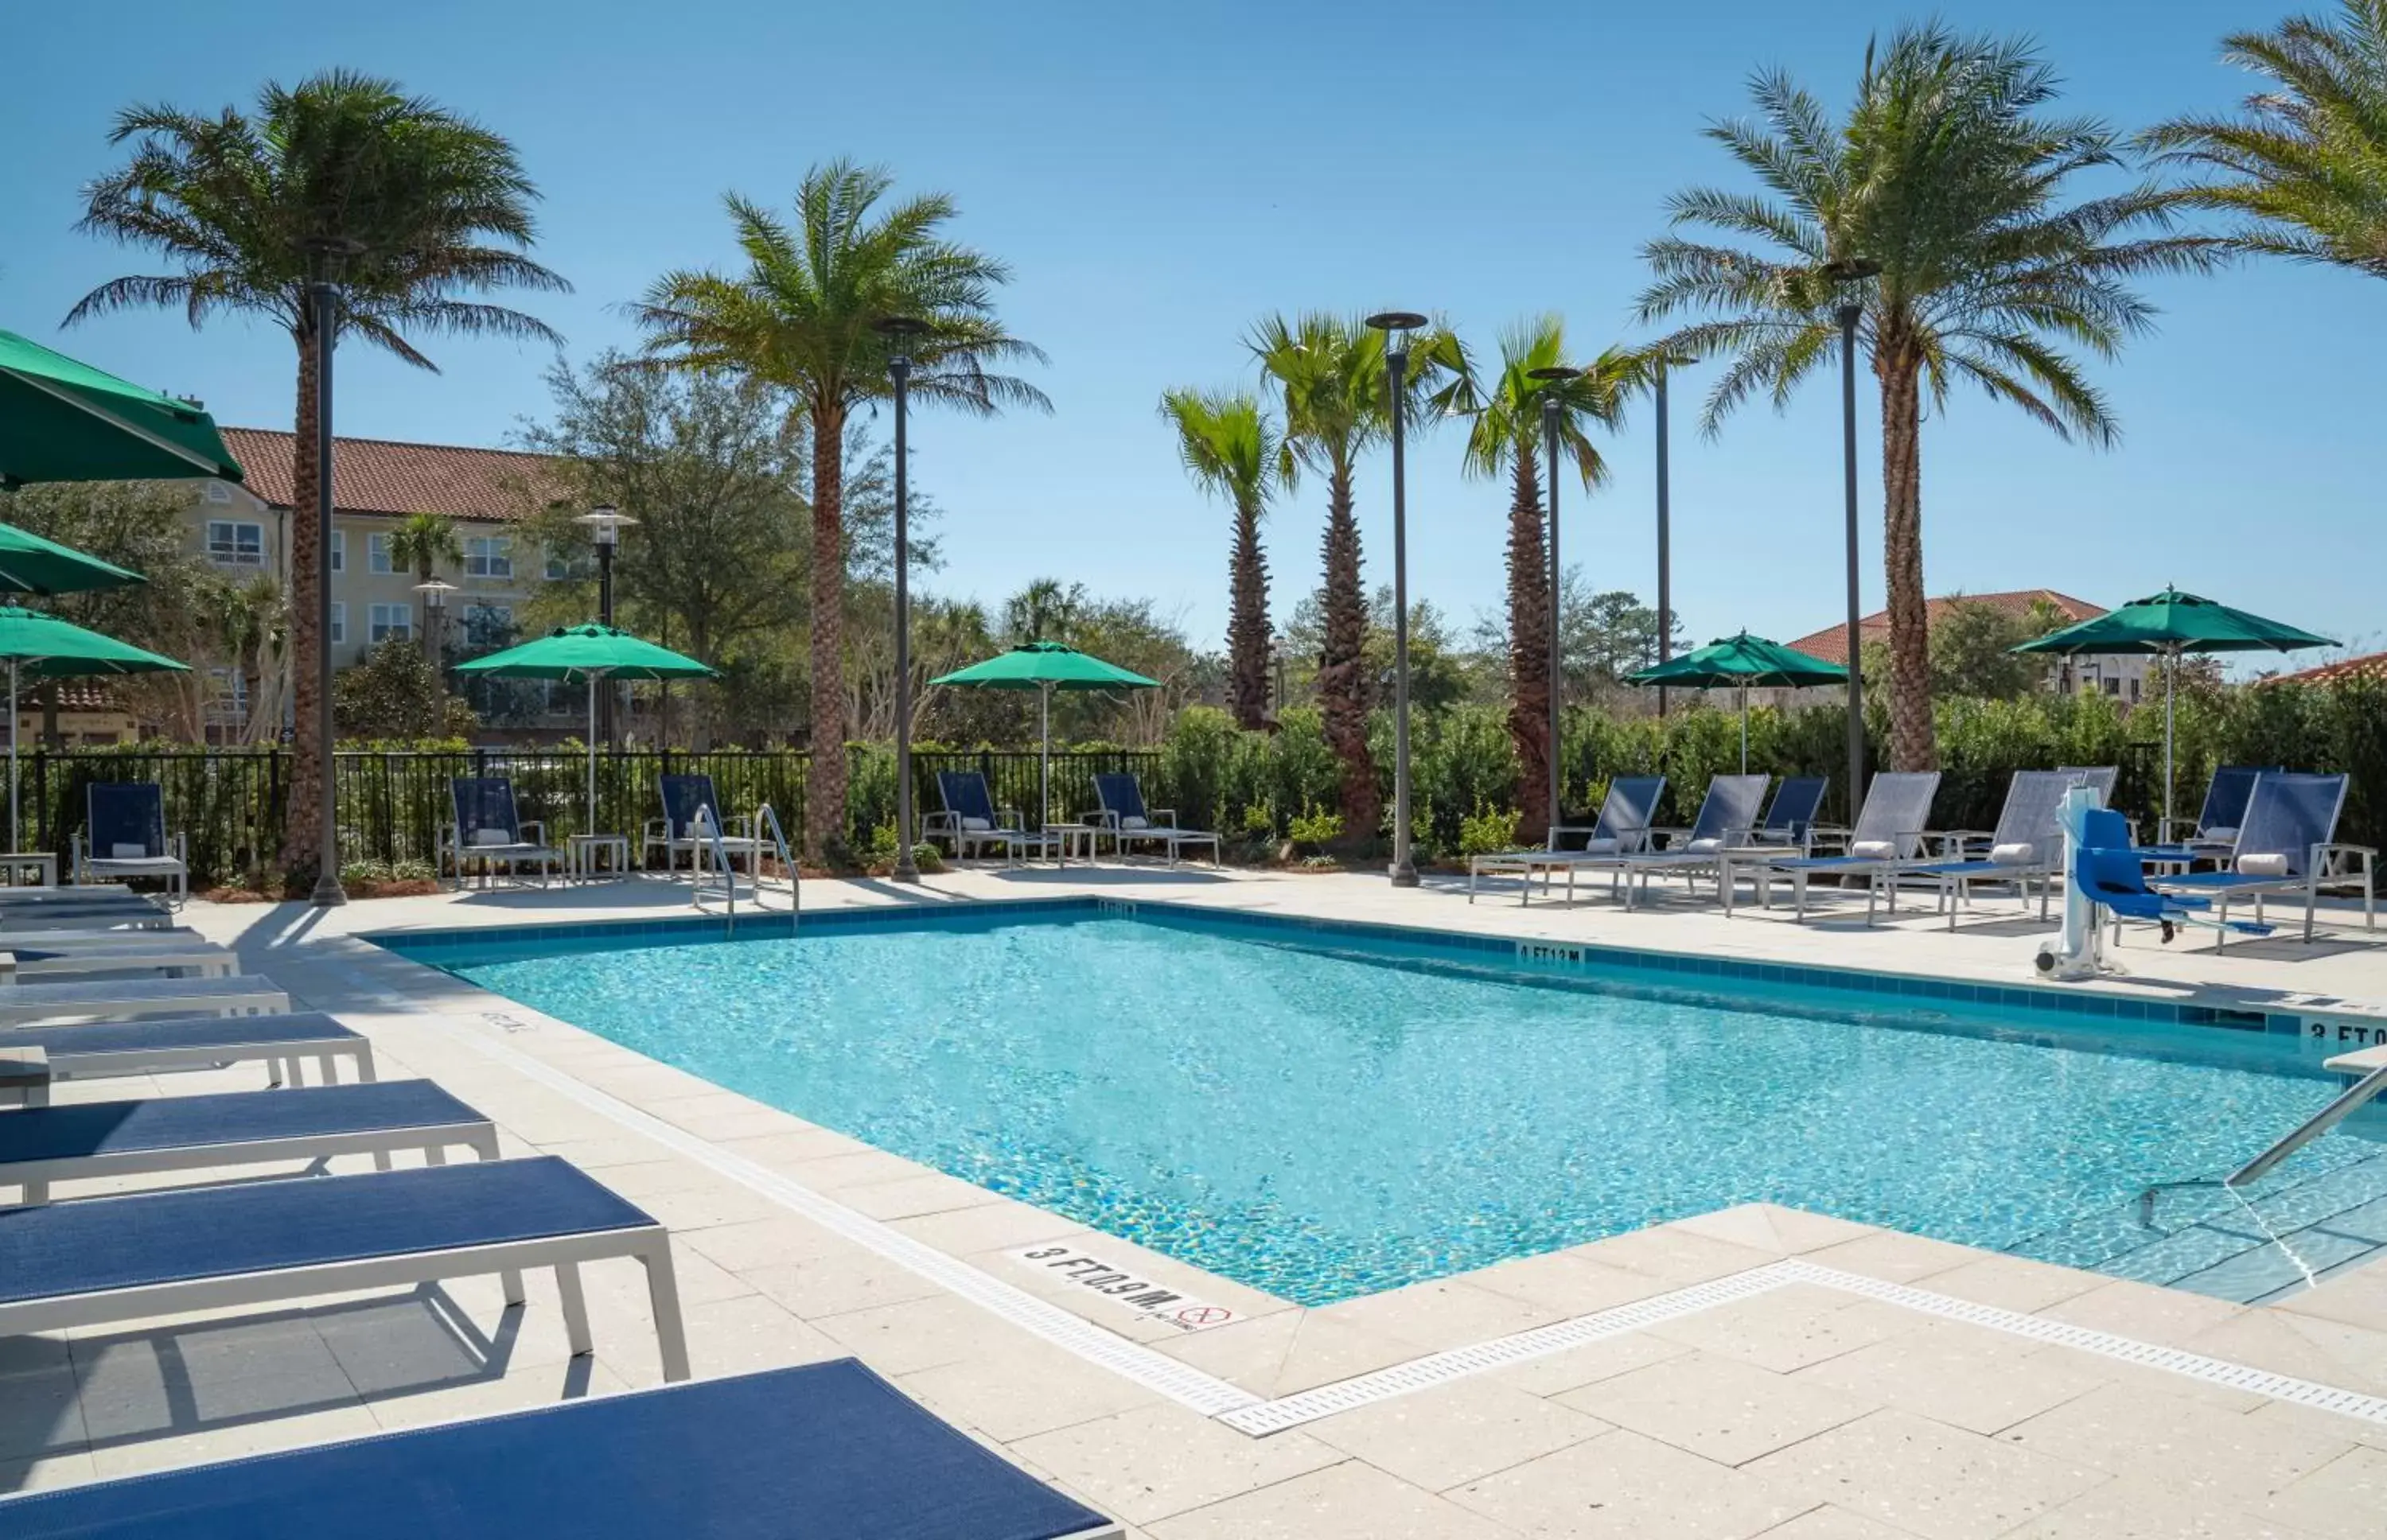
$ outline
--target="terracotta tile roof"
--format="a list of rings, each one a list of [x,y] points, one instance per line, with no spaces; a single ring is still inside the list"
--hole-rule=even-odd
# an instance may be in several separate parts
[[[2387,683],[2387,651],[2339,660],[2298,672],[2276,676],[2264,682],[2325,686],[2356,682]]]
[[[2042,600],[2063,613],[2068,625],[2106,613],[2105,608],[2047,587],[1989,593],[1946,595],[1926,600],[1926,623],[1936,623],[1951,605],[1960,603],[1987,605],[2016,617],[2026,617]],[[1793,649],[1833,663],[1847,663],[1845,622],[1827,626],[1786,644]],[[1860,630],[1864,642],[1886,642],[1889,633],[1887,609],[1861,618]]]
[[[537,491],[549,479],[549,457],[512,450],[342,437],[335,441],[335,506],[339,511],[401,517],[422,511],[471,520],[513,520],[530,511],[523,487]],[[269,504],[286,509],[294,505],[294,433],[229,426],[221,430],[224,440],[247,474],[246,487]]]
[[[116,713],[124,709],[108,684],[97,678],[78,677],[57,679],[58,708],[63,713]],[[19,695],[19,712],[25,716],[37,717],[42,710],[38,684],[28,680]]]

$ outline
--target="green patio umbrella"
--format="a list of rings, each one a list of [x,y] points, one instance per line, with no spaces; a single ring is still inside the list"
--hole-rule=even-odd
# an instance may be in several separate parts
[[[1638,686],[1738,687],[1740,705],[1740,768],[1746,774],[1748,764],[1748,690],[1751,688],[1790,688],[1845,683],[1848,669],[1743,631],[1732,637],[1714,641],[1706,647],[1627,676],[1627,682]]]
[[[40,679],[186,670],[186,665],[47,614],[13,606],[0,606],[0,653],[8,664],[8,721],[10,850],[20,850],[18,777],[18,698],[20,677]]]
[[[555,629],[549,636],[456,665],[455,672],[490,676],[587,683],[589,728],[587,738],[587,802],[589,830],[595,830],[597,700],[599,683],[605,679],[649,681],[715,676],[715,669],[613,627],[594,623]]]
[[[1090,690],[1158,688],[1159,682],[1057,643],[1035,641],[1015,646],[1006,652],[928,681],[933,685],[978,688],[1037,690],[1040,696],[1040,830],[1049,822],[1050,698],[1055,690]]]
[[[2176,673],[2179,657],[2186,652],[2267,650],[2282,652],[2337,644],[2327,638],[2167,587],[2164,591],[2013,648],[2017,653],[2157,655],[2165,661],[2165,821],[2172,817]]]
[[[124,381],[9,332],[0,330],[0,488],[32,483],[208,476],[238,482],[245,474],[223,444],[213,420],[199,407]]]
[[[0,524],[0,592],[45,596],[129,586],[145,581],[145,576],[11,525]]]

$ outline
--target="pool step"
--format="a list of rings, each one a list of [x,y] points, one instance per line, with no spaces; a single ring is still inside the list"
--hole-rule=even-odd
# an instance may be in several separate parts
[[[2163,1195],[2153,1229],[2141,1223],[2137,1205],[2100,1213],[2007,1248],[2016,1255],[2248,1303],[2303,1288],[2312,1276],[2387,1254],[2387,1149],[2308,1174],[2283,1168],[2240,1196],[2214,1188],[2179,1189]]]

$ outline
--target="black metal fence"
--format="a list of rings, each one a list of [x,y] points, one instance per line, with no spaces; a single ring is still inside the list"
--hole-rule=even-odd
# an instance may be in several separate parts
[[[565,750],[493,748],[448,751],[343,751],[335,756],[342,863],[434,861],[441,829],[452,822],[448,782],[461,776],[504,776],[512,781],[521,817],[541,821],[549,841],[591,829],[639,837],[647,821],[661,816],[658,776],[670,772],[711,774],[725,811],[738,816],[768,802],[792,841],[804,838],[810,754],[797,751],[600,751],[594,764],[595,817],[589,814],[589,762],[586,753]],[[187,832],[194,882],[221,883],[271,865],[280,843],[289,782],[289,753],[278,749],[27,751],[20,759],[21,849],[56,852],[64,871],[72,839],[87,824],[87,789],[94,781],[151,781],[162,787],[169,830]],[[916,815],[939,808],[935,772],[966,768],[986,774],[996,802],[1037,820],[1040,755],[1034,751],[929,749],[915,751]],[[1092,775],[1114,769],[1137,772],[1154,795],[1162,756],[1147,750],[1071,749],[1052,755],[1052,811],[1055,820],[1092,808]],[[843,836],[864,849],[894,816],[894,762],[887,747],[860,745],[848,748],[849,785]]]

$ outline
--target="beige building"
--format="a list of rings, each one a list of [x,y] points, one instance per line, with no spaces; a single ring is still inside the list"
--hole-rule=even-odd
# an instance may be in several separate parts
[[[2148,694],[2152,660],[2143,656],[2117,654],[2050,659],[2044,687],[2049,691],[2103,693],[2131,706]],[[1926,625],[1935,625],[1955,604],[1983,605],[2022,619],[2044,609],[2071,625],[2106,613],[2104,608],[2049,587],[1997,592],[1942,596],[1926,600]],[[1844,623],[1826,626],[1786,643],[1792,649],[1831,663],[1847,663],[1847,634]],[[1827,689],[1751,691],[1752,702],[1785,704],[1828,697],[1839,691],[1837,686]],[[1888,614],[1885,609],[1863,617],[1860,623],[1861,646],[1888,642]]]

